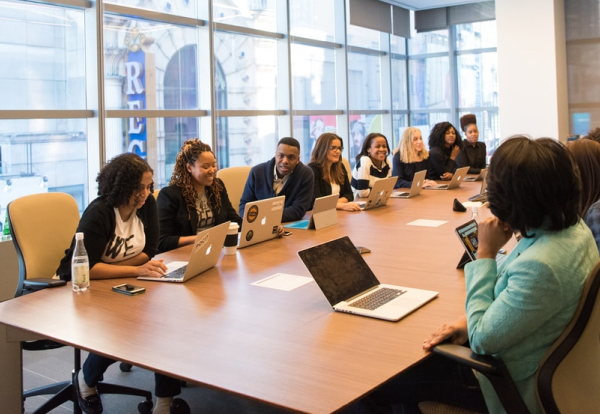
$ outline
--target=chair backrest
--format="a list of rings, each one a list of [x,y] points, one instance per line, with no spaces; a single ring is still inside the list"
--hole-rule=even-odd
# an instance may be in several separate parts
[[[226,188],[231,203],[235,210],[239,213],[239,204],[249,173],[252,167],[250,166],[238,166],[236,167],[231,167],[218,170],[217,177],[222,180]]]
[[[156,201],[158,198],[158,196],[160,192],[160,189],[155,189],[153,193],[153,197],[155,198]]]
[[[579,305],[571,322],[543,359],[537,374],[537,392],[540,403],[547,414],[572,413],[586,413],[597,412],[600,404],[600,337],[600,261],[590,273],[585,283]]]
[[[19,261],[19,269],[20,287],[25,279],[50,278],[54,275],[65,252],[70,246],[80,219],[77,203],[71,195],[64,193],[41,193],[21,197],[9,203],[7,207],[9,222],[11,233]]]
[[[348,181],[351,182],[352,176],[352,172],[349,161],[346,158],[342,157],[342,161],[346,169],[346,170],[348,177]]]

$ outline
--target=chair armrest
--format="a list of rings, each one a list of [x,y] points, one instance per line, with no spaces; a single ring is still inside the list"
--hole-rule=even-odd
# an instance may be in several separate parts
[[[67,282],[63,280],[58,279],[46,278],[41,278],[37,279],[27,279],[23,281],[23,286],[25,290],[37,290],[61,286],[64,286]]]
[[[498,374],[500,368],[499,365],[503,363],[498,359],[492,356],[486,355],[481,355],[474,352],[466,346],[454,344],[440,344],[433,348],[433,352],[445,356],[445,357],[467,366],[481,373]]]

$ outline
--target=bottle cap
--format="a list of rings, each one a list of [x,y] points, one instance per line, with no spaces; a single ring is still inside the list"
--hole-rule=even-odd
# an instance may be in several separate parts
[[[76,240],[83,240],[84,238],[84,233],[82,232],[77,232],[76,235]]]

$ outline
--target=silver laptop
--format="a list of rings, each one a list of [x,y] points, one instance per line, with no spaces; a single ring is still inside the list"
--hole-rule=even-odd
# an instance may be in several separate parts
[[[287,228],[308,229],[315,229],[317,230],[332,225],[337,224],[338,220],[336,207],[339,199],[339,194],[332,194],[332,195],[320,197],[315,199],[314,205],[309,219],[301,220],[283,225]]]
[[[285,203],[285,195],[272,198],[249,202],[245,206],[243,221],[240,233],[240,240],[238,245],[238,249],[244,248],[258,243],[276,238],[278,234],[278,228],[281,224],[282,215]]]
[[[343,312],[392,321],[397,321],[438,296],[438,292],[424,290],[392,285],[381,284],[349,238],[346,236],[297,252],[300,257],[327,299],[335,311]]]
[[[479,194],[469,197],[469,201],[477,202],[481,202],[483,203],[487,201],[487,170],[484,170],[483,180],[481,185]]]
[[[145,280],[178,283],[185,282],[200,274],[216,265],[219,259],[222,249],[229,227],[229,221],[200,232],[196,236],[188,262],[182,261],[176,261],[165,264],[168,267],[166,275],[158,277],[144,276],[140,276],[136,279]]]
[[[389,178],[380,179],[375,182],[371,190],[368,198],[364,201],[356,201],[363,210],[368,210],[374,208],[381,207],[387,204],[387,202],[393,191],[394,186],[397,181],[397,177],[387,177]]]
[[[462,182],[466,176],[467,173],[470,167],[466,166],[467,167],[458,168],[454,174],[451,180],[448,184],[439,184],[434,186],[426,187],[426,189],[439,190],[446,190],[453,189],[459,187]]]
[[[411,187],[409,192],[395,192],[390,196],[393,198],[410,198],[419,195],[425,181],[425,177],[428,170],[423,170],[415,173],[414,175]]]
[[[482,181],[485,176],[486,168],[482,168],[477,176],[471,176],[465,177],[464,181],[467,182]]]

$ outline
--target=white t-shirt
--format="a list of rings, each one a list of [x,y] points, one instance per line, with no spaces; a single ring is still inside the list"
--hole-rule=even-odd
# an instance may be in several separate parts
[[[144,225],[137,215],[135,210],[130,217],[125,223],[121,218],[118,208],[114,208],[116,222],[115,229],[113,236],[109,241],[101,258],[102,262],[109,263],[116,263],[134,257],[143,251],[146,239],[145,238]]]

